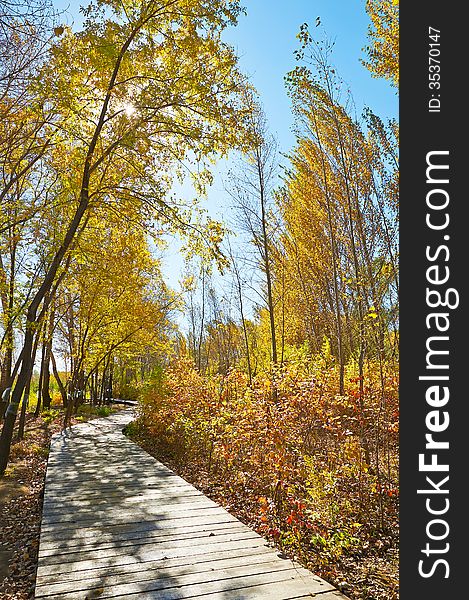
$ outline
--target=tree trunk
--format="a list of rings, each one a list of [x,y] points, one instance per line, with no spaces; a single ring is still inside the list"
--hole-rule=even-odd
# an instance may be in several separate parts
[[[272,361],[274,365],[278,363],[275,322],[272,279],[271,274],[270,255],[269,242],[267,229],[266,206],[265,189],[262,171],[261,158],[258,152],[257,155],[260,192],[261,219],[264,266],[267,286],[267,298],[271,337],[271,341]]]
[[[109,378],[108,385],[108,402],[110,405],[110,402],[113,397],[113,387],[114,365],[114,361],[110,355],[110,357],[108,363]],[[144,374],[142,374],[142,381],[143,383]]]
[[[316,113],[313,113],[313,121],[316,137],[320,151],[320,156],[322,172],[322,177],[324,185],[324,193],[326,205],[331,252],[331,258],[333,274],[333,282],[335,306],[336,331],[339,368],[339,394],[343,396],[345,387],[345,357],[343,345],[342,316],[340,296],[338,282],[339,275],[337,264],[337,245],[329,187],[329,179],[326,166],[325,153],[320,132]]]
[[[46,345],[44,339],[43,341],[41,357],[40,370],[38,386],[37,391],[37,403],[34,415],[35,415],[35,419],[39,417],[41,411],[42,401],[42,393],[44,373],[44,366],[46,349]],[[35,362],[31,361],[31,371]]]
[[[8,460],[8,457],[17,413],[18,405],[17,403],[9,402],[5,414],[4,423],[0,437],[0,478],[4,475]],[[6,396],[5,401],[9,400],[10,396],[9,390],[5,395]]]
[[[53,333],[54,319],[55,317],[53,308],[51,309],[48,327],[44,342],[45,349],[43,370],[42,389],[42,401],[44,409],[49,409],[51,405],[52,399],[50,392],[50,367],[52,348]]]
[[[66,390],[58,372],[55,358],[52,348],[50,354],[50,355],[54,376],[62,398],[63,406],[66,407],[68,400]]]
[[[32,355],[32,363],[29,378],[25,388],[25,391],[23,397],[18,428],[18,440],[23,439],[26,419],[26,414],[28,405],[33,372],[33,367],[35,360],[36,355],[40,337],[40,330],[35,337]]]
[[[5,412],[7,408],[8,404],[1,399],[4,391],[11,386],[11,374],[13,358],[13,348],[10,346],[8,338],[10,338],[10,329],[6,333],[6,347],[3,358],[0,380],[0,422],[3,420]]]
[[[206,267],[202,266],[202,307],[200,328],[199,333],[197,347],[197,364],[199,372],[201,372],[202,360],[202,350],[203,336],[205,321],[205,300],[206,292],[205,294],[206,278],[206,273],[205,268]]]
[[[248,370],[249,386],[252,386],[252,373],[251,360],[247,328],[244,313],[244,307],[240,274],[234,258],[232,256],[232,261],[236,278],[238,297],[243,331],[243,335],[245,344],[247,365]]]
[[[105,404],[104,403],[105,395],[105,378],[106,368],[104,365],[101,380],[100,391],[99,396],[99,400],[98,404],[101,405]]]

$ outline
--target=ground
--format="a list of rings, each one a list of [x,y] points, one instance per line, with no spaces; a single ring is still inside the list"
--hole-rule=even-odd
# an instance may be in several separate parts
[[[36,576],[43,494],[49,444],[51,436],[62,428],[63,414],[59,409],[43,412],[42,417],[36,418],[28,414],[24,441],[13,443],[11,458],[4,477],[0,481],[0,597],[3,600],[29,600],[34,598],[35,580]],[[82,410],[80,417],[71,419],[74,424],[97,415],[91,410]]]
[[[30,415],[28,419],[25,440],[13,444],[11,459],[4,478],[0,482],[0,537],[2,541],[0,547],[0,596],[6,600],[23,600],[34,598],[34,593],[44,480],[49,442],[52,434],[60,429],[60,418],[52,420],[41,418],[35,419]]]

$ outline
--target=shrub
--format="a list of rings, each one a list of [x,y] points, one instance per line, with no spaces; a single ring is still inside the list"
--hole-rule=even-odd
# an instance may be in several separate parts
[[[396,542],[398,486],[397,460],[398,454],[398,420],[397,379],[392,368],[378,378],[376,365],[369,363],[363,387],[355,374],[353,363],[347,368],[348,384],[344,395],[339,395],[337,370],[323,361],[303,358],[276,369],[273,383],[268,376],[259,376],[249,388],[245,373],[233,369],[227,376],[205,377],[198,373],[187,360],[178,360],[155,385],[149,387],[140,404],[136,429],[146,434],[160,457],[174,462],[180,471],[206,477],[226,500],[248,517],[258,530],[276,540],[285,548],[319,567],[336,560],[344,553],[352,553],[367,547],[375,537]]]

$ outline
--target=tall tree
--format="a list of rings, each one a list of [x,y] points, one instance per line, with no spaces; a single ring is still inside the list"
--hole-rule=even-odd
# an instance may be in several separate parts
[[[63,185],[70,202],[70,215],[37,289],[27,307],[20,368],[11,399],[10,419],[5,424],[0,447],[0,475],[5,471],[15,413],[28,381],[34,337],[38,321],[45,311],[77,236],[86,225],[88,212],[101,202],[110,207],[119,202],[132,201],[166,223],[184,220],[175,206],[164,200],[170,184],[169,168],[191,158],[201,162],[234,146],[241,147],[246,139],[245,115],[241,94],[245,82],[236,67],[236,57],[232,49],[221,40],[225,27],[236,22],[240,9],[237,1],[180,0],[164,3],[154,0],[138,1],[98,0],[84,10],[85,20],[84,31],[75,34],[69,28],[51,50],[50,59],[40,75],[39,88],[57,99],[55,109],[57,116],[49,126],[60,133],[57,151],[51,151],[51,160],[66,160],[68,167]]]
[[[345,364],[350,356],[357,360],[360,382],[359,398],[362,415],[365,410],[364,368],[366,358],[374,353],[382,353],[396,299],[391,286],[395,269],[396,231],[392,224],[396,219],[397,204],[392,185],[395,166],[389,152],[381,153],[382,144],[389,141],[381,123],[368,115],[369,133],[349,115],[350,96],[343,93],[343,84],[328,59],[330,44],[313,42],[307,28],[303,27],[300,33],[302,44],[301,59],[307,62],[289,74],[288,83],[297,119],[298,131],[297,145],[291,156],[292,166],[286,179],[287,187],[281,203],[287,231],[284,241],[290,271],[301,285],[301,294],[317,314],[316,322],[322,329],[333,314],[336,344],[334,350],[340,365],[339,390],[343,395]],[[379,342],[374,334],[379,331]],[[363,433],[364,448],[367,439]]]
[[[264,282],[263,300],[268,312],[270,332],[271,360],[274,365],[278,363],[277,336],[275,318],[275,303],[273,287],[272,248],[273,236],[272,221],[270,213],[274,205],[273,199],[277,173],[277,146],[274,137],[269,133],[265,116],[261,108],[255,102],[253,96],[249,94],[248,99],[251,108],[249,121],[254,140],[252,147],[246,154],[237,171],[230,174],[230,181],[229,192],[234,201],[240,227],[248,236],[250,242],[254,247],[257,256],[256,261],[263,274]]]

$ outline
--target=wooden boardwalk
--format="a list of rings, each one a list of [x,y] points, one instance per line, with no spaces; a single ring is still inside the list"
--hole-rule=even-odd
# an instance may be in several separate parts
[[[110,417],[75,426],[53,437],[47,471],[35,598],[41,599],[73,599],[110,598],[170,600],[193,598],[200,600],[303,600],[317,596],[322,600],[337,600],[346,598],[323,580],[281,556],[265,540],[181,478],[142,450],[122,434],[122,428],[131,418],[131,411],[123,411]]]

